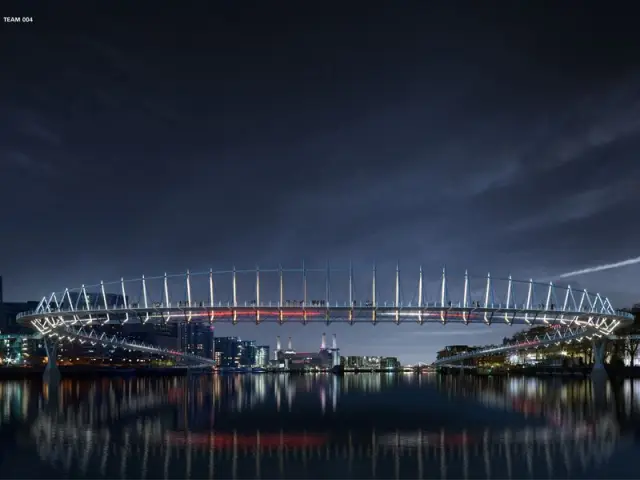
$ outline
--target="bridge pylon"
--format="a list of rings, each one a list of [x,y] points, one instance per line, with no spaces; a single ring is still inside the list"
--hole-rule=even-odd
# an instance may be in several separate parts
[[[597,338],[599,339],[594,339],[593,343],[594,365],[593,363],[592,375],[606,376],[607,374],[605,367],[605,361],[604,363],[606,352],[607,342],[605,338]]]
[[[57,338],[55,338],[51,335],[45,335],[43,338],[47,355],[47,363],[43,375],[43,382],[50,384],[56,384],[60,382],[61,376],[57,363],[57,353],[58,343]]]

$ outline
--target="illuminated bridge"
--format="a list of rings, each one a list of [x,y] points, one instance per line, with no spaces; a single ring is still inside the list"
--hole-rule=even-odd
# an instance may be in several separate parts
[[[615,310],[607,298],[584,290],[575,292],[568,286],[490,277],[473,277],[466,273],[452,283],[445,270],[433,281],[424,278],[422,268],[416,268],[410,280],[401,278],[400,266],[380,279],[376,267],[369,274],[356,276],[352,267],[341,269],[328,267],[320,269],[303,267],[295,269],[263,269],[216,271],[149,277],[68,288],[43,297],[36,310],[19,315],[19,321],[48,337],[116,344],[127,348],[175,356],[199,363],[206,363],[210,360],[113,338],[95,332],[94,328],[105,324],[189,322],[228,323],[249,322],[276,322],[282,325],[287,322],[318,323],[344,322],[349,324],[391,322],[399,325],[404,322],[431,323],[531,325],[557,326],[553,337],[535,339],[540,345],[583,338],[600,338],[611,334],[620,326],[634,321],[631,314]],[[392,290],[391,299],[380,296],[380,280],[387,290]],[[518,349],[531,346],[516,345],[508,348]],[[448,363],[463,359],[451,358]]]

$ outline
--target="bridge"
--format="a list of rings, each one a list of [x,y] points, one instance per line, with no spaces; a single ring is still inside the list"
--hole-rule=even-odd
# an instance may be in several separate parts
[[[584,329],[578,328],[564,327],[566,328],[556,329],[532,336],[524,340],[512,342],[502,345],[493,345],[441,359],[435,361],[432,365],[437,366],[454,366],[459,362],[470,359],[475,358],[508,353],[523,350],[534,348],[547,347],[561,343],[586,340],[593,341],[594,345],[595,359],[595,368],[603,368],[606,340],[636,340],[640,339],[640,335],[628,335],[622,336],[597,332],[585,335]],[[475,367],[468,366],[469,369],[474,369]]]
[[[344,322],[348,324],[391,322],[399,325],[404,322],[430,323],[493,324],[547,325],[558,327],[554,338],[539,339],[540,344],[586,338],[599,338],[609,336],[619,327],[633,322],[632,314],[614,309],[608,298],[584,290],[576,291],[567,286],[508,278],[474,277],[465,272],[457,281],[450,282],[446,269],[433,281],[424,278],[422,268],[416,268],[409,287],[403,282],[399,265],[382,279],[383,285],[393,284],[391,298],[381,298],[378,269],[374,266],[370,274],[356,276],[351,265],[345,269],[308,267],[263,269],[194,272],[115,281],[64,289],[42,298],[36,310],[19,314],[18,321],[54,341],[51,348],[55,348],[56,337],[104,343],[106,336],[91,332],[103,325],[133,323],[165,324],[171,322],[228,322],[234,325],[240,322],[276,322],[281,325],[287,322],[318,323]],[[125,348],[179,357],[206,364],[210,359],[188,357],[180,352],[161,350],[131,342],[111,339],[106,341],[114,346],[119,343]],[[515,345],[508,348],[519,349],[525,345]],[[450,358],[448,363],[464,359]]]

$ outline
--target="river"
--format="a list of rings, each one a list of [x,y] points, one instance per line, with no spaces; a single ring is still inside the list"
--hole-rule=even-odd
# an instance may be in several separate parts
[[[147,378],[103,378],[96,380],[65,379],[55,388],[34,380],[0,382],[1,476],[10,478],[412,478],[638,478],[634,460],[640,456],[640,415],[640,381],[594,382],[582,379],[484,378],[462,375],[413,374],[293,375],[236,375]]]

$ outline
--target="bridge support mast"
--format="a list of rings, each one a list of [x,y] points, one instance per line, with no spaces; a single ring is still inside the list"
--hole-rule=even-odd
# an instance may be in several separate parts
[[[331,270],[329,261],[327,261],[326,270],[325,294],[325,321],[328,326],[331,320],[330,299],[330,294],[331,290],[330,288]]]
[[[349,269],[349,321],[351,325],[353,325],[354,315],[354,307],[353,282],[353,266],[350,260]]]
[[[372,323],[375,325],[377,321],[377,301],[376,294],[377,290],[376,285],[376,267],[375,262],[373,266],[372,289]]]
[[[57,365],[57,352],[58,344],[57,339],[53,338],[50,336],[46,336],[43,338],[47,355],[47,363],[43,375],[43,381],[50,384],[56,384],[60,381],[61,377],[59,369]]]
[[[400,312],[399,308],[400,298],[400,276],[399,261],[396,267],[395,290],[395,322],[398,326],[400,322]]]
[[[421,265],[419,271],[418,295],[418,307],[419,311],[418,316],[418,323],[422,326],[424,322],[423,317],[423,270]]]
[[[260,267],[256,266],[256,316],[255,321],[257,326],[260,322],[260,273],[259,268]]]
[[[232,324],[235,325],[237,324],[237,309],[238,305],[237,298],[237,288],[236,273],[236,269],[233,265],[232,274],[232,313]]]

